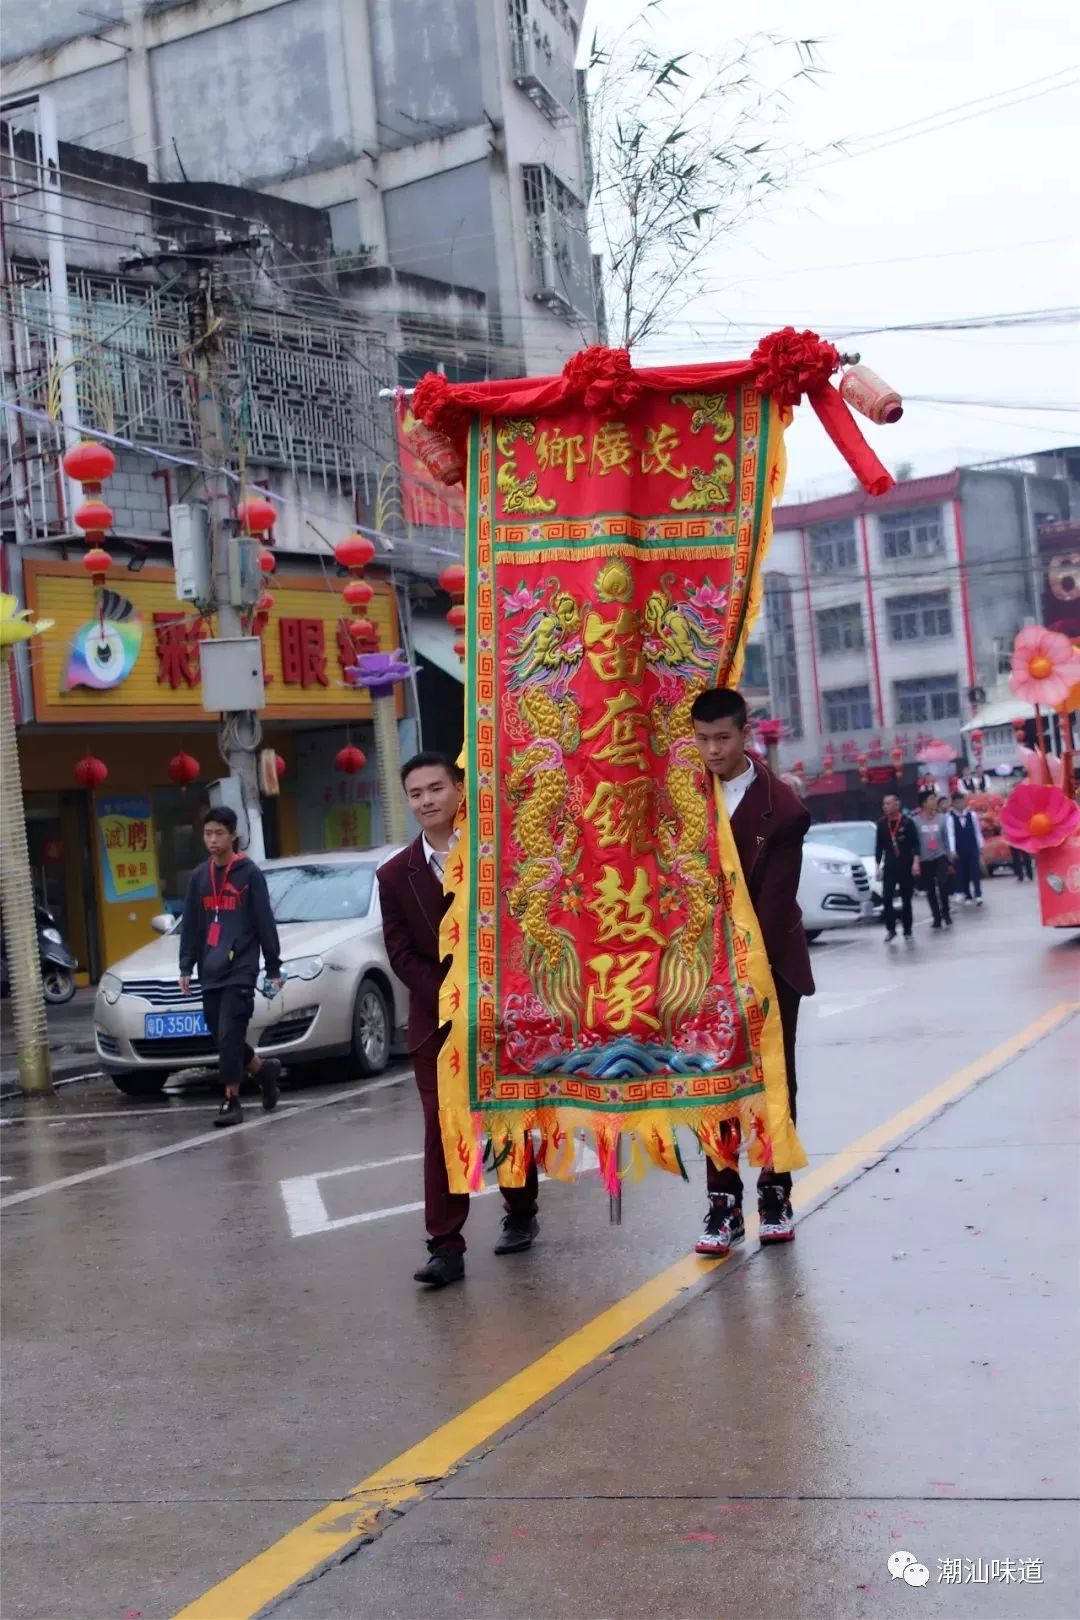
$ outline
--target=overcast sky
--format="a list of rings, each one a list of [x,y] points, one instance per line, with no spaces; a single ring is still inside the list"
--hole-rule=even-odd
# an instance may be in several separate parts
[[[1076,157],[1080,112],[1080,43],[1061,0],[910,0],[898,7],[853,0],[758,0],[739,11],[711,0],[665,0],[658,38],[672,52],[759,31],[822,38],[821,63],[828,70],[818,86],[797,87],[790,128],[793,139],[816,151],[839,139],[857,151],[859,138],[1011,89],[1029,100],[806,173],[762,218],[725,242],[717,263],[717,290],[638,358],[728,358],[753,346],[754,336],[790,322],[799,327],[878,325],[1061,307],[1080,303],[1080,227]],[[1013,408],[909,403],[901,424],[865,430],[887,466],[910,460],[917,476],[969,462],[1080,442],[1080,324],[968,333],[865,335],[847,343],[904,394],[1004,402]],[[849,488],[851,477],[808,407],[801,408],[789,433],[788,501]],[[626,25],[628,0],[589,0],[585,35]],[[1039,414],[1016,407],[1028,401],[1074,408]],[[1074,65],[1070,88],[1055,88]]]

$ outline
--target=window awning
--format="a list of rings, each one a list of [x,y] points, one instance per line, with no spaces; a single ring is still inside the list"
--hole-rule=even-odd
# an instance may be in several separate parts
[[[971,720],[961,727],[962,732],[969,733],[977,729],[987,729],[999,726],[1010,725],[1017,721],[1034,718],[1035,711],[1032,705],[1016,697],[1013,697],[989,703],[974,714]]]
[[[429,662],[449,677],[463,684],[464,680],[464,666],[452,647],[459,634],[450,625],[438,620],[427,618],[414,618],[412,625],[412,651]]]

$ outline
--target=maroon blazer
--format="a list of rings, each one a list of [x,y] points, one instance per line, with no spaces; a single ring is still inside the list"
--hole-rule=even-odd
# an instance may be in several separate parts
[[[432,1052],[437,1051],[439,1030],[438,1003],[443,967],[439,952],[439,929],[442,916],[449,902],[425,859],[421,836],[378,869],[384,940],[392,969],[410,991],[407,1042],[409,1053],[416,1053],[430,1044]]]
[[[801,911],[796,899],[802,863],[803,841],[811,823],[810,814],[793,790],[780,780],[758,759],[754,758],[755,778],[731,817],[731,826],[749,893],[759,922],[771,970],[794,990],[804,995],[812,995],[815,989]]]

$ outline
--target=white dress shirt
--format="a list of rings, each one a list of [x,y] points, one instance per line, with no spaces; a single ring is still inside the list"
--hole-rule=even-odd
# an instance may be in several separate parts
[[[731,780],[722,781],[722,790],[729,821],[755,778],[755,768],[753,762],[748,760],[746,770]]]
[[[443,852],[436,851],[427,838],[426,833],[422,834],[422,846],[425,859],[441,888],[444,878],[445,864],[449,854],[453,849],[460,837],[460,828],[454,830],[450,838],[448,850]]]

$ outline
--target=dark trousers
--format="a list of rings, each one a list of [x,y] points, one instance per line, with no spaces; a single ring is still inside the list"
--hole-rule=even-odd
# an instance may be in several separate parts
[[[956,854],[955,863],[954,892],[962,894],[968,899],[981,897],[981,861],[978,847],[959,849]]]
[[[944,919],[950,919],[949,894],[949,861],[944,856],[929,860],[921,860],[920,882],[927,896],[934,922],[939,924]]]
[[[882,887],[883,909],[883,918],[886,931],[891,935],[895,933],[896,921],[894,906],[894,897],[899,894],[902,929],[905,936],[909,936],[912,931],[913,921],[912,900],[914,889],[914,880],[911,865],[903,866],[885,864],[883,871]]]
[[[412,1057],[424,1116],[424,1200],[429,1252],[447,1248],[464,1254],[466,1246],[463,1230],[469,1212],[470,1196],[450,1192],[439,1118],[437,1071],[437,1056],[414,1053]],[[517,1224],[525,1225],[536,1215],[538,1196],[538,1171],[530,1150],[525,1184],[522,1188],[502,1189],[505,1210]]]
[[[239,1090],[247,1068],[255,1054],[246,1037],[254,1008],[254,988],[230,985],[217,989],[205,989],[202,996],[204,1018],[214,1039],[219,1059],[219,1074],[224,1087]]]
[[[1010,846],[1013,873],[1018,881],[1023,882],[1025,875],[1029,881],[1034,881],[1034,868],[1031,854],[1014,846]]]
[[[801,995],[780,978],[774,979],[782,1030],[790,1112],[793,1123],[796,1119],[797,1084],[795,1055],[797,1025]],[[741,1138],[741,1129],[738,1119],[733,1119],[722,1126],[722,1146],[726,1162],[723,1168],[718,1169],[711,1159],[707,1160],[707,1188],[710,1196],[720,1193],[731,1193],[741,1207],[743,1194],[742,1180],[737,1167]],[[771,1184],[780,1185],[789,1196],[793,1179],[789,1172],[777,1172],[770,1168],[762,1168],[758,1178],[758,1190]]]

